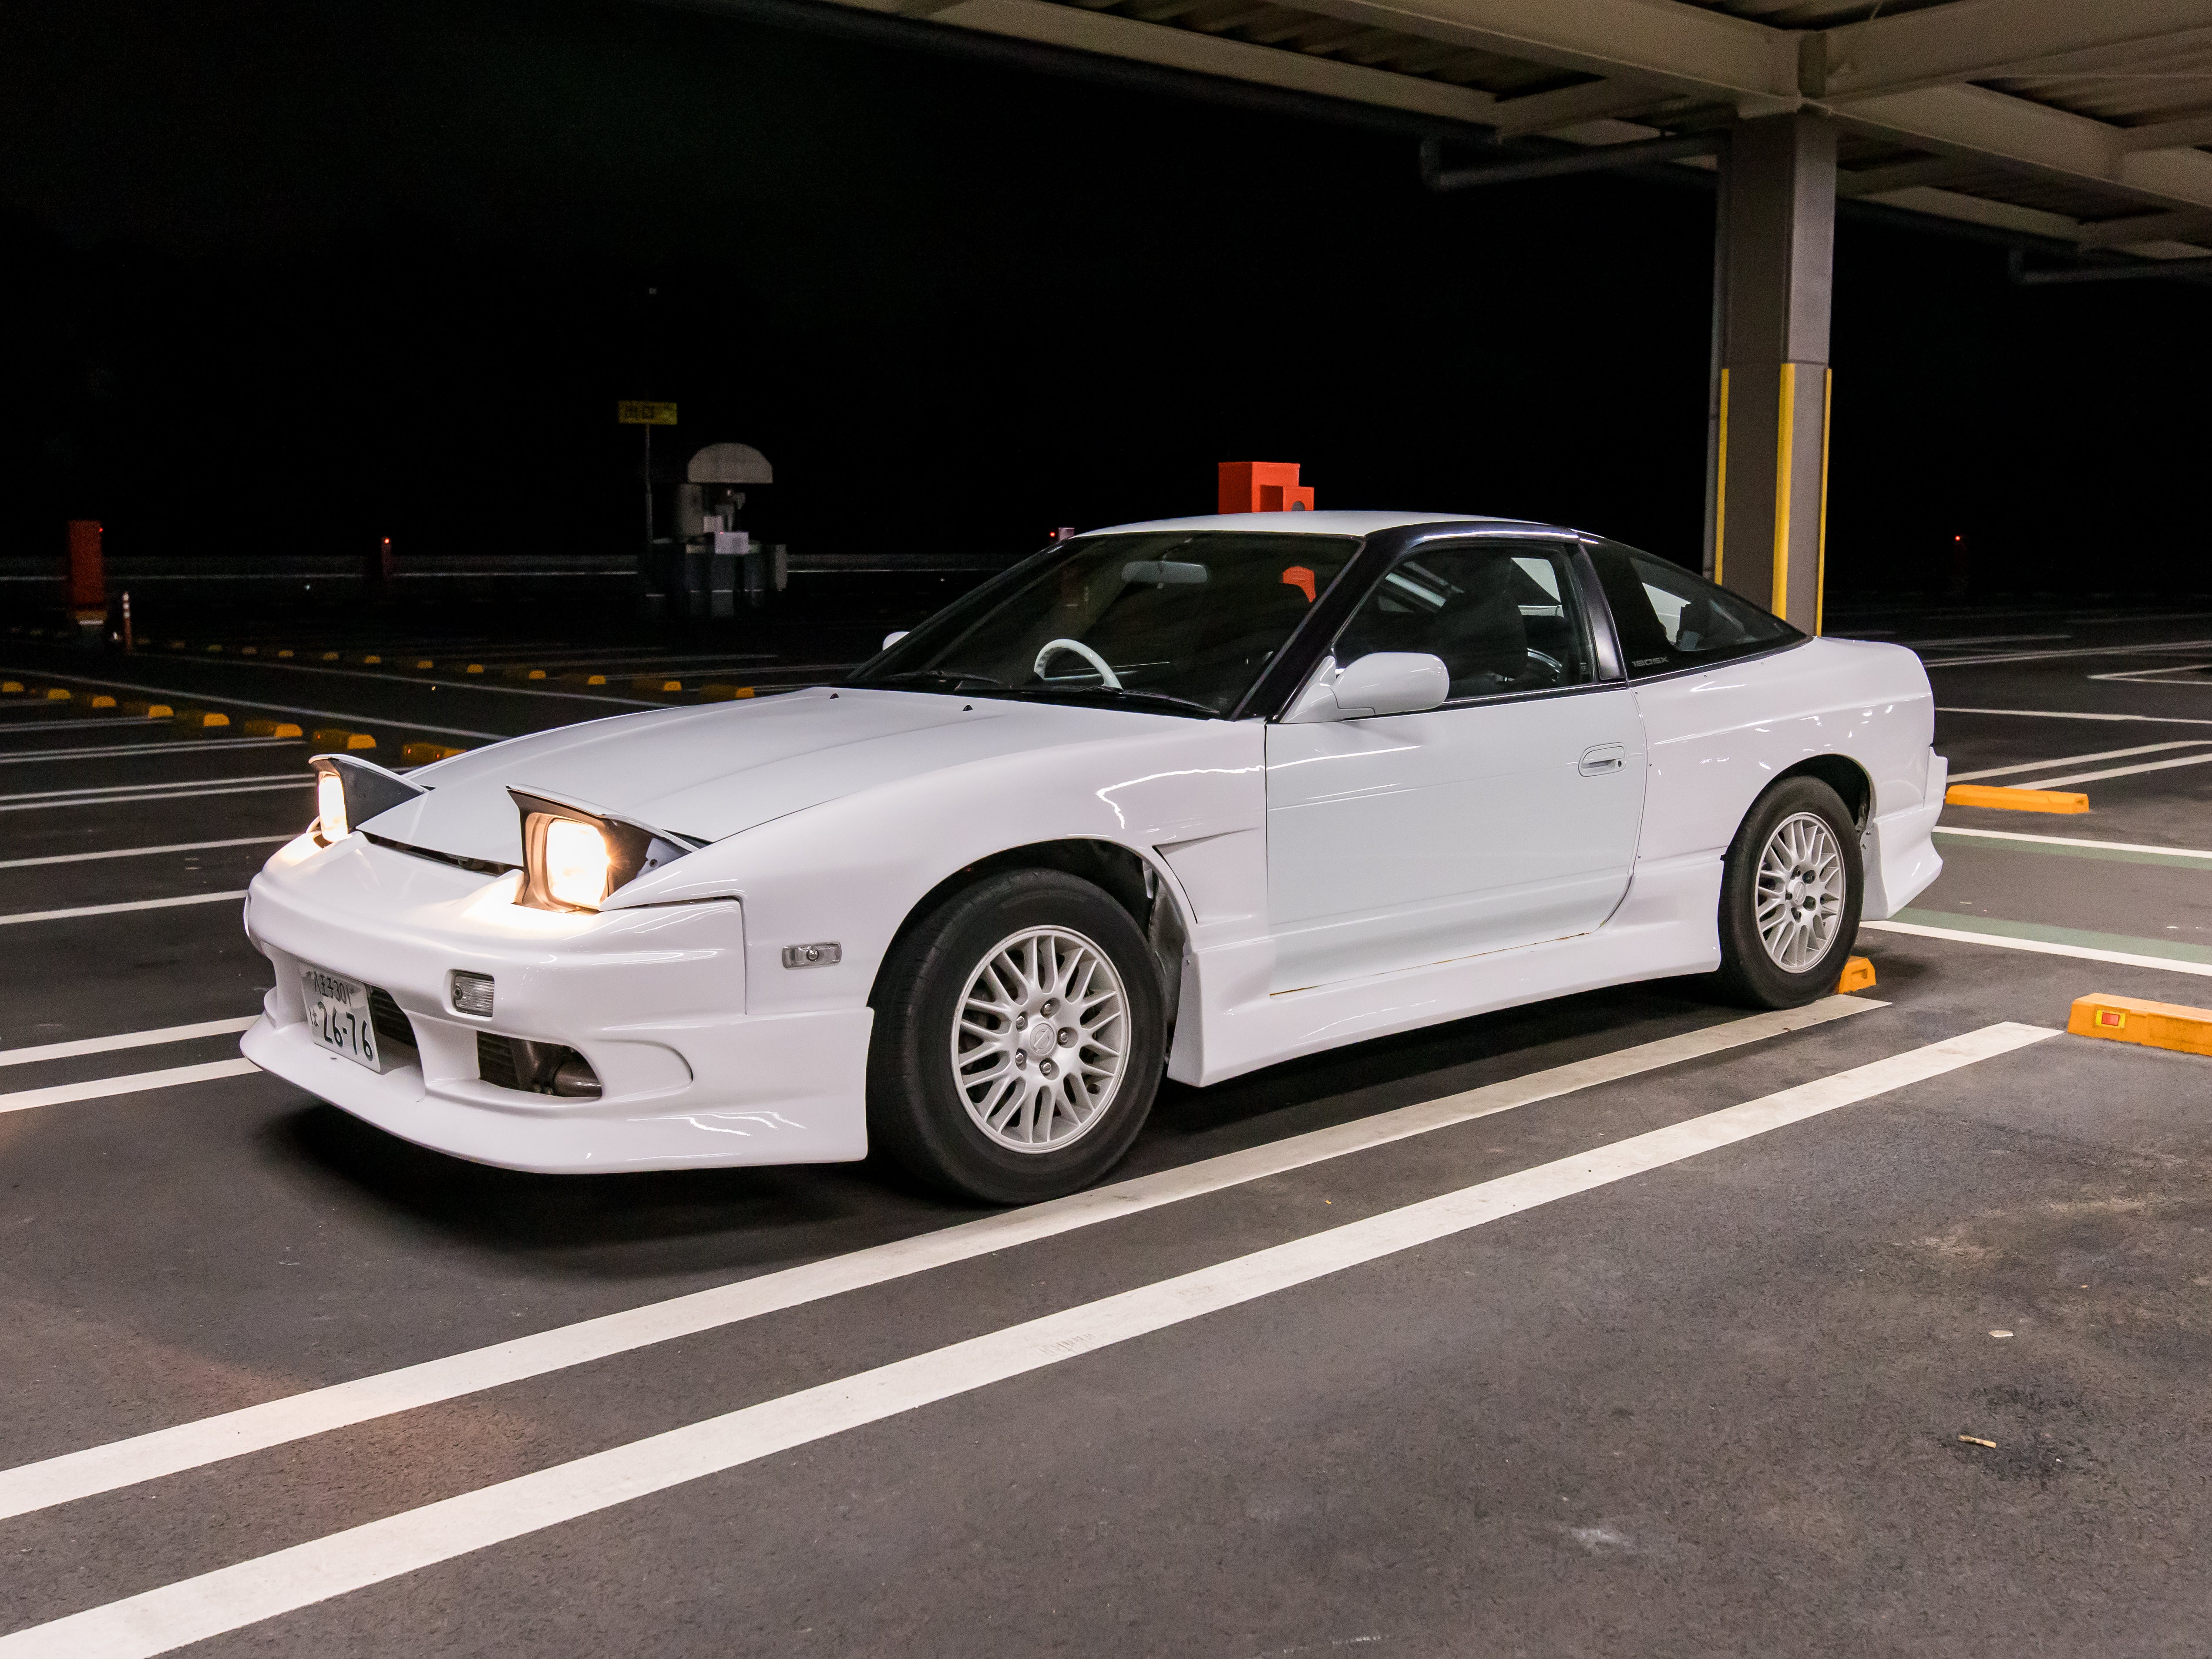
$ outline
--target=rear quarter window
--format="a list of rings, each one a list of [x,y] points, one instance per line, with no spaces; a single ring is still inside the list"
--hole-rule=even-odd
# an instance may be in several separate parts
[[[1798,630],[1747,600],[1668,561],[1613,543],[1591,546],[1590,556],[1613,617],[1628,675],[1632,679],[1707,665],[1778,648],[1807,637]]]

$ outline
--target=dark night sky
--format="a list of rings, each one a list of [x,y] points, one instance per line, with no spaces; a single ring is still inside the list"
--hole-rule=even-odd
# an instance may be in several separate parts
[[[0,299],[8,316],[0,434],[0,554],[57,549],[64,515],[103,516],[113,550],[356,551],[380,534],[420,552],[628,548],[635,529],[635,434],[612,423],[617,397],[678,400],[678,451],[730,437],[757,444],[779,468],[755,528],[813,550],[1030,547],[1048,527],[1210,509],[1216,460],[1297,459],[1325,505],[1438,507],[1563,519],[1693,562],[1701,507],[1711,200],[1696,191],[1602,177],[1431,198],[1418,187],[1412,141],[611,0],[447,0],[440,5],[23,0],[0,15]],[[2014,291],[1995,248],[1846,220],[1838,237],[1830,564],[1839,589],[1929,581],[1954,532],[2027,585],[2142,586],[2199,586],[2197,387],[2212,365],[2212,291],[2166,283]]]

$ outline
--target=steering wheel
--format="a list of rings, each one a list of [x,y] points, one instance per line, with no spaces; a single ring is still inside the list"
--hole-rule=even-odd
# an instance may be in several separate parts
[[[1032,670],[1042,678],[1047,661],[1056,653],[1064,651],[1071,652],[1083,658],[1099,673],[1105,688],[1122,690],[1122,684],[1113,668],[1091,647],[1079,640],[1062,637],[1049,641],[1039,650]]]

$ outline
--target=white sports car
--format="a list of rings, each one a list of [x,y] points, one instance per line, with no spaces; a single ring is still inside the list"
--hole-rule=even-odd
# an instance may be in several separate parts
[[[928,1182],[989,1201],[1024,1202],[1081,1188],[1115,1164],[1142,1127],[1162,1073],[1198,1085],[1367,1038],[1615,982],[1712,971],[1735,998],[1769,1007],[1806,1002],[1833,988],[1861,918],[1888,916],[1932,881],[1947,763],[1931,751],[1932,695],[1917,658],[1886,645],[1809,637],[1676,565],[1570,529],[1426,514],[1303,512],[1140,523],[1060,542],[952,604],[840,683],[738,703],[649,711],[531,735],[398,776],[344,754],[318,758],[319,817],[252,882],[245,923],[276,976],[242,1050],[259,1066],[399,1136],[468,1159],[540,1172],[857,1160],[877,1146]]]

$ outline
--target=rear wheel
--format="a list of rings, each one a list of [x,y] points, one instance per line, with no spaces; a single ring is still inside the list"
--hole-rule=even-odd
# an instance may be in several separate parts
[[[896,945],[879,977],[869,1064],[868,1113],[871,1141],[927,1183],[994,1203],[1025,1203],[1060,1195],[1091,1184],[1123,1157],[1147,1117],[1163,1065],[1164,1016],[1158,973],[1143,935],[1128,913],[1096,885],[1058,871],[1027,870],[993,876],[950,898]]]
[[[1833,989],[1856,936],[1863,893],[1859,836],[1841,799],[1827,784],[1812,777],[1796,777],[1782,781],[1759,799],[1740,828],[1725,860],[1719,919],[1722,986],[1733,998],[1754,1006],[1777,1008],[1802,1006]]]

